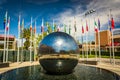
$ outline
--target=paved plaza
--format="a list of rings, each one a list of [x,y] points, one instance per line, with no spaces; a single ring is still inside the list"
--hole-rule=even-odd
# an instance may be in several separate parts
[[[82,64],[83,65],[96,67],[108,70],[118,74],[119,76],[120,74],[120,60],[118,59],[114,60],[116,61],[116,64],[115,65],[111,63],[110,64],[110,59],[108,59],[102,58],[100,63],[99,61],[98,64],[99,65],[95,65],[85,64],[79,63],[78,65]],[[0,68],[0,74],[10,70],[22,67],[35,65],[39,65],[39,62],[37,61],[35,62],[31,62],[33,63],[28,62],[16,63],[18,62],[14,63],[10,63],[10,66],[5,68]],[[93,58],[87,60],[91,61],[89,60],[96,60]],[[79,60],[81,60],[80,58]]]

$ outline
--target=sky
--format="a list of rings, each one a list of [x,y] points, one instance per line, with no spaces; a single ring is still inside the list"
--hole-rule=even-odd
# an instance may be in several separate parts
[[[21,15],[21,23],[23,18],[25,22],[23,27],[28,28],[30,25],[30,19],[32,16],[33,20],[33,24],[32,24],[34,27],[34,22],[36,19],[37,25],[37,33],[40,33],[41,30],[40,29],[42,21],[42,17],[44,20],[44,22],[50,22],[52,25],[52,22],[53,18],[55,22],[57,25],[64,24],[71,25],[71,30],[72,36],[76,35],[77,36],[75,37],[79,39],[82,33],[82,23],[85,29],[85,25],[86,19],[90,28],[89,27],[90,34],[88,34],[92,36],[91,38],[95,37],[94,36],[94,19],[96,22],[99,17],[101,24],[101,30],[106,30],[108,25],[108,15],[110,14],[110,10],[111,8],[111,13],[114,19],[115,23],[115,28],[120,28],[120,0],[0,0],[0,34],[4,34],[3,30],[3,26],[4,16],[7,10],[8,14],[9,17],[10,15],[10,34],[15,36],[17,39],[18,35],[18,16]],[[85,18],[84,14],[91,9],[93,9],[97,12],[87,15]],[[74,27],[74,23],[75,19],[76,21],[77,32],[75,34]],[[62,30],[64,29],[62,28],[64,27],[60,26]],[[67,28],[68,30],[68,27]]]

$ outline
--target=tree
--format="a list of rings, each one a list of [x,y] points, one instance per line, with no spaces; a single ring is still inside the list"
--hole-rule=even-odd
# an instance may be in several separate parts
[[[24,47],[27,51],[30,45],[30,29],[28,28],[24,28],[23,31],[23,33],[20,33],[24,36],[22,37],[26,39],[26,41],[24,43]]]

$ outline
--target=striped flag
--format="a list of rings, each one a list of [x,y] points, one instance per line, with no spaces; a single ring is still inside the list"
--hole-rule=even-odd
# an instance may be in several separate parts
[[[30,30],[32,33],[32,16],[31,19]]]
[[[88,28],[87,19],[86,22],[86,30],[88,33]]]
[[[69,25],[69,34],[71,34],[71,25]]]
[[[41,33],[45,32],[44,31],[44,20],[42,19],[41,29]]]
[[[96,20],[94,23],[94,26],[95,32],[99,32],[98,31]]]
[[[60,30],[60,26],[58,24],[57,31],[58,33]]]
[[[84,28],[82,24],[82,34],[84,34]]]
[[[112,16],[111,21],[111,28],[114,29],[115,27],[114,20]]]
[[[6,28],[7,32],[9,29],[10,21],[10,17],[9,16]]]
[[[64,23],[64,31],[66,34],[66,25]]]
[[[100,21],[98,17],[98,28],[100,31]]]
[[[4,29],[6,29],[7,23],[7,11],[5,14],[4,21],[3,25],[4,23]]]
[[[77,31],[76,24],[76,19],[74,22],[74,26],[75,32]],[[75,17],[74,18],[75,20]]]
[[[35,20],[34,32],[35,35],[36,33],[36,22]]]
[[[20,16],[19,14],[18,25],[18,31],[20,31]]]
[[[21,30],[23,34],[24,26],[24,18],[22,21],[22,25]]]

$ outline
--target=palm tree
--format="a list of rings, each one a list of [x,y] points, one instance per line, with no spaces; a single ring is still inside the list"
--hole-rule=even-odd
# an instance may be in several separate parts
[[[23,39],[24,37],[26,41],[24,43],[24,47],[27,51],[30,45],[30,29],[28,28],[24,28],[23,32],[22,36],[23,34]]]

